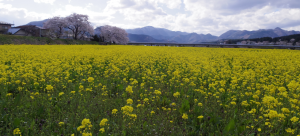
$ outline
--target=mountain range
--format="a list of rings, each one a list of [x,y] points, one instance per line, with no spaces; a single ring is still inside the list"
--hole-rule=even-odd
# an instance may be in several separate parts
[[[161,28],[156,28],[151,26],[147,26],[145,27],[133,29],[125,29],[125,30],[128,34],[128,35],[130,42],[167,42],[188,43],[196,43],[207,42],[216,41],[222,39],[249,39],[265,37],[278,37],[296,34],[300,34],[300,31],[293,31],[295,30],[290,31],[284,30],[278,27],[274,29],[261,29],[252,31],[242,30],[230,30],[224,33],[218,37],[210,34],[204,34],[190,33],[178,31],[172,31],[167,29]],[[46,20],[38,21],[34,21],[27,24],[28,25],[34,25],[42,27],[43,23],[47,21],[47,18]],[[100,32],[95,29],[95,34],[99,34]]]
[[[300,34],[300,31],[293,31],[295,30],[290,31],[284,30],[278,27],[274,28],[276,29],[260,29],[255,31],[239,30],[230,30],[219,36],[219,39],[249,39],[265,37],[278,37],[290,35],[296,34]]]

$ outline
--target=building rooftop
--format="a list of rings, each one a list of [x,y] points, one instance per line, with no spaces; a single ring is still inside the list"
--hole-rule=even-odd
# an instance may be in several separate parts
[[[8,33],[14,34],[20,30],[22,28],[12,28],[8,30]]]

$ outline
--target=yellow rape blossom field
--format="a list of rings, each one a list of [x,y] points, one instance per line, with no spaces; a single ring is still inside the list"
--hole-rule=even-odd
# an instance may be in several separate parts
[[[112,136],[153,135],[256,135],[300,135],[300,52],[296,50],[244,49],[206,48],[192,48],[128,46],[70,45],[65,46],[57,45],[5,45],[0,47],[0,135],[30,136],[37,135],[85,136],[108,135]]]

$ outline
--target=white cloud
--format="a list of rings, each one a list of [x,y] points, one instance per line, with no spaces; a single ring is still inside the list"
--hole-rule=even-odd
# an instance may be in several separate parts
[[[55,1],[56,0],[34,0],[34,2],[39,3],[53,4]]]
[[[0,3],[0,17],[2,18],[3,15],[3,18],[8,19],[12,21],[20,21],[23,23],[15,23],[18,25],[23,25],[29,22],[29,21],[36,20],[42,20],[42,19],[51,17],[51,15],[43,13],[39,13],[28,11],[27,9],[23,8],[18,8],[12,7],[14,6],[10,4],[6,4]],[[4,19],[3,21],[5,21]]]
[[[25,2],[22,0],[0,0],[0,19],[6,21],[2,19],[24,22],[36,21],[55,16],[67,16],[73,13],[86,14],[90,16],[90,21],[96,26],[108,24],[125,28],[133,28],[147,26],[162,27],[170,30],[201,33],[205,34],[210,33],[214,35],[220,35],[229,30],[253,30],[279,27],[290,30],[300,31],[300,2],[297,0],[250,0],[209,0],[211,1],[203,0],[108,0],[102,1],[86,0],[82,2],[67,0],[56,1],[54,0],[36,0],[29,2]],[[41,3],[49,4],[51,5],[47,5],[47,10],[34,8],[33,7]],[[97,8],[100,4],[103,8]]]
[[[172,9],[179,9],[181,7],[182,1],[180,0],[158,0],[157,2],[164,4],[169,8]]]

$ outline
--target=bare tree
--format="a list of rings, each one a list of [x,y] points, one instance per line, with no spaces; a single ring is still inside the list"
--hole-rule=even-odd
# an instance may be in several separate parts
[[[127,44],[129,40],[127,32],[123,29],[116,27],[107,25],[102,27],[101,28],[101,32],[100,30],[101,34],[99,35],[103,36],[105,41],[108,42],[120,44]]]
[[[52,37],[53,34],[54,37],[59,39],[63,34],[65,30],[65,28],[67,25],[65,18],[59,17],[54,17],[50,19],[46,22],[45,22],[43,27],[47,29],[49,29],[49,33]]]
[[[88,20],[89,19],[88,15],[84,15],[74,13],[69,16],[65,18],[66,20],[67,25],[66,28],[73,32],[73,39],[77,40],[83,37],[88,33],[91,35],[93,34],[92,28],[93,28]]]

